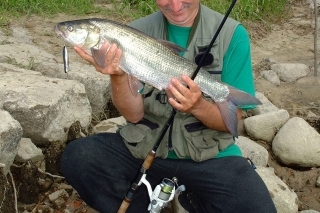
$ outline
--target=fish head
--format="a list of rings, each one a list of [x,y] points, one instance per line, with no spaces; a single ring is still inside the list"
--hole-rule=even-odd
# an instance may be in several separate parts
[[[89,49],[94,46],[98,44],[100,40],[100,33],[99,35],[100,30],[99,27],[95,26],[89,19],[84,19],[82,20],[77,20],[61,22],[57,24],[54,28],[55,32],[67,42],[74,46],[78,46],[83,48],[85,49]]]

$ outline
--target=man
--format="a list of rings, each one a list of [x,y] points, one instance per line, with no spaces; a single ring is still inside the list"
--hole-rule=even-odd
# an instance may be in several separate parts
[[[180,184],[184,184],[187,191],[182,193],[179,197],[180,204],[191,213],[236,212],[272,213],[276,210],[266,187],[261,179],[245,158],[241,157],[241,152],[238,146],[234,144],[234,138],[229,132],[215,103],[209,98],[204,96],[196,83],[187,76],[182,76],[181,81],[177,79],[172,79],[165,92],[150,87],[145,85],[138,96],[132,95],[128,82],[128,75],[118,67],[121,51],[116,45],[105,43],[110,46],[106,56],[106,68],[102,69],[92,58],[79,48],[75,47],[76,52],[83,58],[93,64],[97,71],[110,75],[112,98],[114,104],[128,122],[126,126],[121,128],[118,133],[105,133],[84,138],[71,142],[66,148],[62,157],[61,168],[68,182],[75,188],[86,203],[102,213],[116,213],[124,197],[141,166],[144,159],[153,146],[157,137],[173,108],[178,110],[173,123],[167,132],[157,151],[157,156],[148,172],[147,178],[153,187],[160,183],[163,178],[177,177]],[[200,4],[200,0],[157,0],[158,12],[133,22],[129,25],[156,38],[169,40],[188,50],[181,54],[188,59],[196,62],[198,53],[203,52],[209,44],[221,21],[223,16]],[[254,95],[254,88],[250,52],[250,42],[246,31],[243,26],[234,20],[228,19],[210,53],[213,59],[205,68],[219,80]],[[145,187],[140,187],[127,211],[133,213],[147,212],[147,206],[150,201]],[[237,109],[238,118],[241,119],[241,109]]]

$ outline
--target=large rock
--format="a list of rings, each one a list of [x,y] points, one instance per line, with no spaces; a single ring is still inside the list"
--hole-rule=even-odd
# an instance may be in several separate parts
[[[35,146],[29,138],[21,138],[17,148],[17,154],[15,158],[16,161],[23,162],[31,161],[34,162],[45,159],[41,149]]]
[[[23,136],[30,139],[36,144],[40,144],[45,145],[52,141],[66,141],[69,127],[75,122],[79,121],[81,126],[85,127],[89,125],[91,121],[91,107],[86,94],[83,84],[76,81],[52,78],[36,75],[14,72],[0,72],[0,97],[4,97],[0,101],[0,105],[12,115],[15,119],[19,121],[24,131]]]
[[[263,77],[274,85],[277,86],[281,85],[280,84],[280,80],[277,74],[272,70],[263,70],[265,71],[261,71],[260,73],[262,77]]]
[[[281,162],[287,165],[292,165],[306,167],[314,167],[320,166],[320,137],[319,133],[304,120],[298,117],[293,117],[283,126],[274,138],[272,144],[272,150],[273,152]]]
[[[43,75],[40,72],[29,70],[16,66],[12,64],[4,63],[0,63],[0,72],[6,72],[4,71],[15,72],[29,74],[39,75]]]
[[[109,75],[104,75],[98,72],[96,72],[93,66],[88,64],[75,62],[75,59],[80,60],[82,59],[72,50],[69,51],[70,70],[69,74],[65,74],[63,70],[62,53],[61,53],[61,57],[56,57],[33,43],[33,38],[26,29],[12,25],[11,30],[12,36],[8,36],[0,35],[0,41],[6,41],[2,46],[1,44],[0,58],[0,62],[8,63],[13,62],[30,70],[35,70],[40,72],[44,75],[57,78],[77,80],[85,85],[87,95],[92,107],[93,116],[97,119],[99,119],[104,110],[105,106],[110,99],[110,80]],[[63,43],[61,39],[61,50],[62,50]]]
[[[257,139],[263,140],[268,142],[272,142],[273,139],[276,134],[283,125],[288,121],[290,117],[288,112],[286,111],[288,110],[280,109],[282,110],[274,111],[270,112],[250,117],[246,118],[244,121],[244,126],[247,133]]]
[[[93,117],[98,121],[100,117],[103,112],[104,112],[104,108],[108,102],[111,98],[110,91],[110,76],[108,75],[102,74],[96,71],[92,65],[84,64],[86,63],[72,62],[69,66],[70,70],[68,74],[64,73],[63,68],[63,63],[53,63],[43,62],[35,66],[35,70],[40,72],[46,76],[64,79],[76,80],[82,83],[85,87],[86,93],[91,104]]]
[[[313,210],[302,210],[304,211],[300,211],[300,213],[319,213],[319,211]]]
[[[308,66],[304,64],[294,63],[278,63],[280,64],[275,64],[271,65],[271,69],[276,72],[280,79],[285,82],[294,82],[300,78],[307,76],[307,75],[309,72],[310,71]]]
[[[38,64],[36,63],[51,62],[55,62],[54,57],[52,54],[50,54],[44,50],[32,44],[30,44],[23,42],[26,40],[21,40],[21,43],[13,43],[1,45],[1,54],[2,56],[14,61],[21,66],[23,66],[31,69],[33,65]]]
[[[240,148],[243,155],[243,157],[248,158],[257,166],[267,166],[268,161],[268,157],[269,155],[267,150],[262,146],[248,138],[241,136],[240,136],[236,139],[236,143]]]
[[[116,132],[119,126],[121,126],[126,125],[126,121],[124,117],[123,116],[119,116],[121,117],[112,118],[105,120],[102,121],[93,127],[93,133],[96,134],[106,132]]]
[[[278,213],[297,213],[298,211],[298,198],[297,196],[280,178],[275,175],[273,169],[265,167],[258,167],[256,170],[266,185],[268,189],[276,208]]]
[[[13,118],[9,113],[5,111],[0,109],[0,116],[1,120],[0,125],[0,164],[2,164],[3,165],[1,169],[5,175],[9,172],[10,167],[12,164],[17,153],[17,150],[18,144],[22,136],[23,132],[22,128],[18,121]]]
[[[269,112],[277,111],[279,109],[274,105],[266,98],[264,94],[260,92],[256,92],[255,96],[259,99],[262,104],[261,105],[257,105],[256,108],[255,108],[249,111],[253,113],[253,115],[257,115]]]

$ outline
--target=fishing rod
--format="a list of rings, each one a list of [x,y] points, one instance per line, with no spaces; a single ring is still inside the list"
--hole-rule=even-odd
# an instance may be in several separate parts
[[[143,183],[147,186],[150,198],[155,197],[150,194],[150,184],[146,179],[146,175],[148,170],[151,166],[156,155],[156,152],[158,148],[168,129],[172,124],[177,111],[176,109],[173,109],[169,118],[162,129],[160,135],[159,135],[153,148],[149,152],[142,165],[140,169],[140,172],[136,175],[135,179],[132,184],[125,197],[121,204],[117,213],[125,213],[131,202],[135,193],[139,186]],[[192,80],[194,80],[203,64],[219,34],[226,21],[232,10],[237,0],[233,0],[227,11],[216,32],[205,52],[203,54],[196,68],[191,77]],[[173,196],[169,196],[167,200],[159,199],[155,200],[151,200],[151,207],[150,212],[155,213],[159,213],[161,210],[161,208],[152,209],[152,201],[162,201],[167,202],[174,196],[174,192],[175,192],[173,183],[176,183],[176,179],[174,177],[173,180],[166,179],[166,183],[161,185],[164,189],[162,192],[173,195]],[[155,188],[157,189],[159,185]],[[161,193],[159,191],[159,196]],[[170,190],[167,189],[170,188]],[[150,209],[150,204],[149,207]]]
[[[233,8],[237,0],[233,0],[226,13],[217,30],[209,45],[206,49],[206,50],[201,58],[197,67],[193,73],[193,75],[191,77],[192,80],[194,80],[203,64],[205,60],[205,59],[209,53],[220,32]]]

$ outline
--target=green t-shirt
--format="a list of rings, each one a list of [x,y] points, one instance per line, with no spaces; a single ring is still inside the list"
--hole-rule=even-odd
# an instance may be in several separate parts
[[[227,51],[224,56],[223,61],[223,67],[221,77],[222,82],[253,95],[255,94],[254,81],[253,83],[252,70],[251,58],[250,49],[250,42],[248,34],[246,30],[242,25],[238,25],[235,30]],[[168,40],[184,48],[187,48],[187,43],[190,35],[191,27],[182,27],[167,23],[168,31]],[[233,144],[224,150],[219,152],[216,158],[228,156],[242,156],[241,150],[237,145]],[[173,159],[178,159],[174,151],[169,151],[168,158]],[[249,109],[255,106],[246,106],[242,109]],[[180,54],[183,56],[183,53]]]
[[[250,42],[248,34],[246,30],[242,25],[238,25],[235,30],[227,51],[224,56],[223,63],[223,68],[221,78],[222,82],[255,96],[255,91],[254,84],[252,76],[252,69],[250,47]],[[168,40],[186,49],[187,49],[187,43],[191,29],[191,27],[182,27],[167,23],[168,31]],[[183,55],[183,53],[180,54]],[[248,108],[248,106],[245,107]]]
[[[183,27],[174,25],[168,22],[167,21],[168,35],[168,40],[183,48],[187,49],[188,41],[189,36],[191,31],[191,27]],[[180,55],[183,56],[184,52],[181,52]]]

